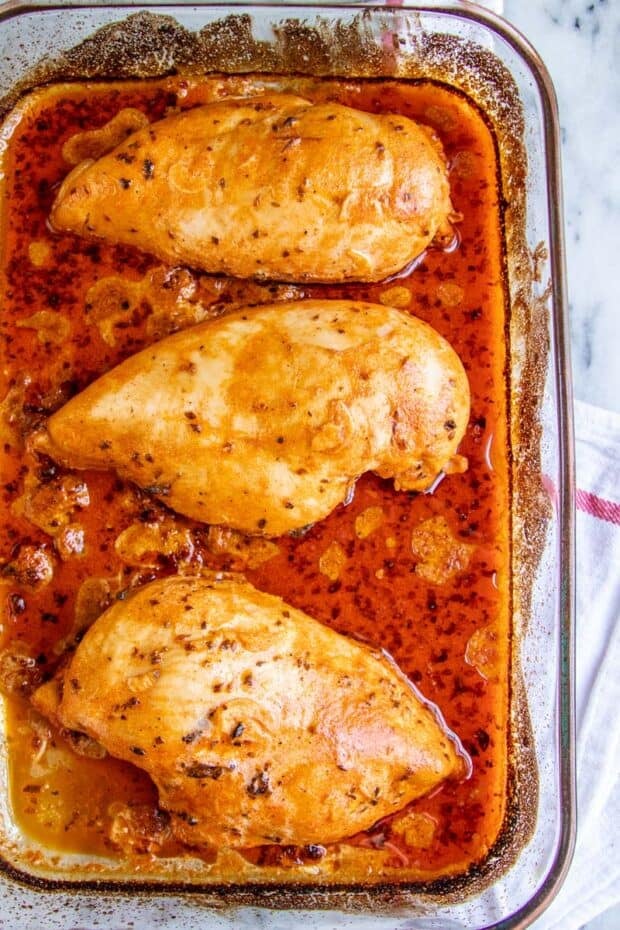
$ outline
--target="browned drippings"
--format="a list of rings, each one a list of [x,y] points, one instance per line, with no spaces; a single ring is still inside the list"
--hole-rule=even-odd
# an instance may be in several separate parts
[[[28,709],[27,692],[52,673],[63,650],[108,603],[132,586],[171,572],[216,568],[244,571],[256,587],[278,594],[331,627],[384,648],[427,699],[435,703],[473,760],[471,779],[447,785],[350,842],[359,850],[358,882],[366,881],[389,868],[396,879],[456,874],[483,860],[501,830],[507,806],[509,641],[509,506],[503,246],[494,139],[479,112],[465,97],[437,83],[286,79],[286,88],[316,99],[334,99],[363,109],[398,112],[433,126],[446,148],[455,208],[461,213],[458,248],[428,251],[407,274],[378,285],[304,286],[301,296],[362,298],[392,305],[427,321],[452,343],[468,371],[472,393],[471,421],[459,451],[470,461],[468,471],[439,480],[431,494],[396,493],[390,483],[369,475],[359,479],[350,503],[307,531],[269,543],[249,541],[174,515],[150,496],[106,473],[70,472],[28,452],[24,439],[49,413],[113,365],[163,334],[238,306],[300,295],[298,288],[226,280],[180,269],[170,270],[139,250],[52,233],[46,223],[56,187],[69,170],[62,147],[73,134],[103,126],[125,107],[145,112],[149,119],[227,94],[248,94],[255,86],[251,77],[198,80],[176,77],[149,82],[52,86],[28,103],[10,138],[7,156],[2,332],[3,348],[1,560],[4,564],[1,596],[4,621],[0,676],[12,694],[9,716],[12,803],[18,825],[48,848],[113,855],[152,855],[168,850],[164,818],[156,810],[156,792],[147,777],[127,763],[75,754],[64,736]],[[295,869],[310,860],[329,860],[330,850],[265,848],[246,854],[255,863]],[[133,834],[147,824],[143,840]]]

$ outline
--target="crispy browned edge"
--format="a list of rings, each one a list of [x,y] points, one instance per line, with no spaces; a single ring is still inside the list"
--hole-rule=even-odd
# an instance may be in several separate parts
[[[525,236],[525,185],[527,170],[521,102],[512,75],[490,51],[454,36],[416,32],[413,52],[400,49],[393,62],[370,32],[363,12],[344,22],[318,18],[312,24],[286,18],[284,10],[272,43],[254,40],[249,15],[232,13],[192,34],[170,16],[139,12],[103,28],[78,45],[32,67],[0,101],[0,120],[6,116],[25,93],[46,84],[70,80],[152,78],[179,72],[330,76],[372,79],[394,77],[405,80],[432,79],[462,91],[475,103],[492,129],[497,146],[505,239],[504,272],[506,276],[507,345],[513,353],[506,366],[511,444],[512,550],[511,606],[513,615],[509,800],[503,831],[485,860],[462,875],[429,883],[393,883],[367,886],[343,885],[250,884],[234,886],[133,883],[126,881],[60,881],[36,878],[1,861],[0,866],[18,881],[43,888],[83,891],[89,888],[137,893],[202,891],[201,902],[208,906],[262,905],[272,908],[339,908],[359,912],[421,907],[439,901],[444,905],[478,893],[498,878],[516,859],[534,830],[539,782],[530,721],[519,659],[519,644],[528,624],[533,577],[541,558],[551,507],[542,485],[540,459],[541,437],[540,408],[549,355],[547,300],[532,296],[536,270]],[[396,26],[389,11],[383,11],[387,25]],[[524,391],[513,381],[517,369]],[[518,343],[520,357],[513,356]]]

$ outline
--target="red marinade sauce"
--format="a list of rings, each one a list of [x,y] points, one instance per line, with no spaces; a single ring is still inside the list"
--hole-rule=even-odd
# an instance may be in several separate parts
[[[103,126],[123,108],[137,108],[156,121],[172,109],[257,91],[251,76],[195,80],[177,77],[148,82],[52,86],[32,96],[11,129],[5,160],[2,343],[2,460],[0,556],[3,566],[0,680],[9,698],[9,755],[14,816],[23,830],[47,848],[118,856],[119,837],[110,835],[115,814],[128,805],[156,815],[156,791],[144,773],[122,761],[74,754],[64,735],[31,712],[26,699],[34,687],[52,674],[74,625],[77,595],[86,579],[114,579],[106,594],[176,571],[183,552],[123,561],[113,544],[128,526],[175,521],[194,541],[188,566],[243,571],[254,586],[279,595],[332,628],[385,649],[425,698],[436,705],[472,760],[471,778],[447,784],[347,843],[365,851],[360,880],[368,881],[368,849],[382,851],[382,876],[429,879],[461,872],[484,859],[501,831],[507,804],[507,731],[509,639],[509,505],[503,244],[495,142],[483,116],[467,98],[438,83],[281,79],[284,87],[318,100],[329,98],[373,112],[398,112],[434,128],[447,154],[454,207],[463,217],[451,250],[431,249],[395,279],[375,285],[303,286],[304,296],[366,299],[396,306],[427,321],[452,344],[467,370],[472,393],[471,420],[459,450],[470,462],[465,474],[446,476],[427,494],[396,493],[391,482],[367,474],[358,481],[352,500],[303,534],[276,539],[278,552],[265,562],[245,558],[243,540],[237,553],[217,551],[206,527],[170,513],[162,504],[110,473],[71,472],[26,451],[24,436],[68,398],[162,332],[149,327],[153,289],[138,289],[150,273],[174,294],[184,272],[170,280],[158,260],[135,249],[52,232],[46,222],[57,187],[70,168],[61,155],[63,143],[74,134]],[[270,300],[280,292],[272,286],[193,276],[216,307]],[[416,529],[439,525],[450,549],[438,574],[416,545]],[[318,853],[267,847],[246,854],[256,864],[286,866],[294,879],[296,863]],[[103,306],[93,307],[93,285],[112,278]],[[156,844],[136,842],[123,849],[127,855],[159,851]],[[24,497],[31,495],[30,512],[24,514]],[[46,762],[51,750],[63,764]],[[104,326],[112,302],[111,329]],[[47,584],[46,565],[54,570]]]

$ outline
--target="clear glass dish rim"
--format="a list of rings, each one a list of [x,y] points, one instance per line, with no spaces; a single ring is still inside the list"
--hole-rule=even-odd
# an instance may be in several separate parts
[[[542,109],[547,210],[549,225],[549,251],[552,304],[550,333],[552,354],[556,361],[554,374],[557,405],[559,498],[555,515],[558,536],[560,589],[557,619],[560,626],[555,738],[558,746],[560,831],[554,857],[543,882],[530,899],[513,914],[497,921],[481,930],[523,930],[543,913],[557,894],[569,870],[575,845],[577,814],[575,772],[574,641],[575,587],[575,492],[574,437],[564,229],[560,139],[558,105],[551,77],[544,63],[530,42],[505,19],[471,0],[424,3],[406,2],[393,8],[395,13],[423,13],[453,16],[481,24],[506,42],[526,65],[535,83]],[[187,0],[153,0],[149,2],[105,0],[102,4],[81,0],[31,3],[26,0],[8,0],[0,5],[0,29],[4,21],[26,13],[86,9],[166,12],[182,7],[233,12],[243,8],[269,9],[280,12],[356,10],[389,13],[391,7],[371,2],[342,3],[322,2],[309,3],[295,2],[274,3],[267,0],[194,3]],[[176,893],[176,889],[150,885],[140,895]],[[44,891],[53,893],[63,891],[71,883],[49,881]],[[106,891],[123,893],[122,886],[115,889],[108,887]],[[193,897],[191,890],[183,890],[183,897]]]

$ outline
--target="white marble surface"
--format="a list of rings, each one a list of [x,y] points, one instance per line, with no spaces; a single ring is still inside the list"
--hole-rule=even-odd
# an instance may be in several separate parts
[[[575,397],[620,412],[620,236],[618,232],[620,221],[620,0],[504,0],[504,14],[532,43],[546,63],[555,85],[559,102],[562,139],[568,278]]]

